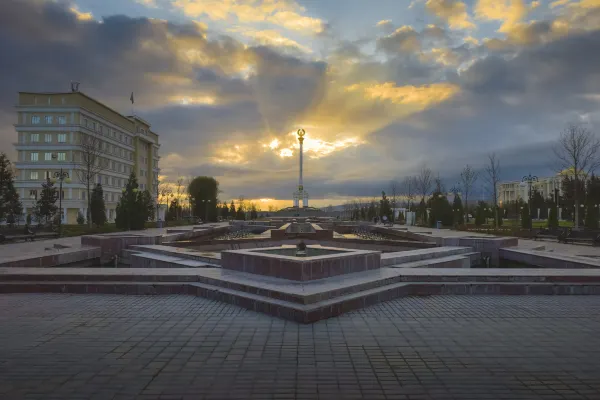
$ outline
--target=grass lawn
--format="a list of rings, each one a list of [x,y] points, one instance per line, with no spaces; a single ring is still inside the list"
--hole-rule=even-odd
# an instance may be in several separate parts
[[[520,225],[520,220],[512,219],[505,219],[504,218],[502,227],[519,227]],[[533,228],[546,228],[547,226],[547,220],[534,220],[532,223]],[[571,221],[566,221],[563,220],[559,221],[559,226],[562,227],[573,227],[573,222]]]

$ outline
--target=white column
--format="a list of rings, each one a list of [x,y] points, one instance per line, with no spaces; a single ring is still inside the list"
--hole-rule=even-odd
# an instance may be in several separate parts
[[[71,200],[73,199],[72,194],[72,188],[68,188],[68,199]]]

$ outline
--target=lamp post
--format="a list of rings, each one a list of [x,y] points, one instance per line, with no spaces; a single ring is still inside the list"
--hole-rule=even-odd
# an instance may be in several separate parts
[[[64,180],[69,178],[69,175],[67,171],[63,171],[62,166],[59,171],[53,173],[53,177],[59,180],[59,208],[60,212],[58,233],[60,237],[62,230],[62,221],[63,217],[62,200],[63,194],[62,189],[62,185]],[[58,157],[57,153],[52,153],[52,159],[57,161]]]
[[[528,175],[523,177],[522,182],[527,182],[528,186],[529,206],[529,211],[530,217],[529,226],[530,232],[532,229],[531,206],[532,198],[532,185],[533,183],[538,181],[538,177],[530,174]]]

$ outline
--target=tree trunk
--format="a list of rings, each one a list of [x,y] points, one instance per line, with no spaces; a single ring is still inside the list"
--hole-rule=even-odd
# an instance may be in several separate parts
[[[88,228],[91,228],[92,226],[91,215],[91,200],[90,195],[91,197],[90,190],[90,183],[88,179],[87,186],[87,205],[88,205],[86,213],[88,215],[86,215],[88,223]]]

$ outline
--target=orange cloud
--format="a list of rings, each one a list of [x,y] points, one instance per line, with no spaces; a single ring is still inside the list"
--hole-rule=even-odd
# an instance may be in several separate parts
[[[450,28],[455,29],[470,29],[476,27],[471,21],[468,13],[466,4],[462,1],[448,0],[428,0],[425,4],[427,10],[431,13],[437,16],[447,22]]]

